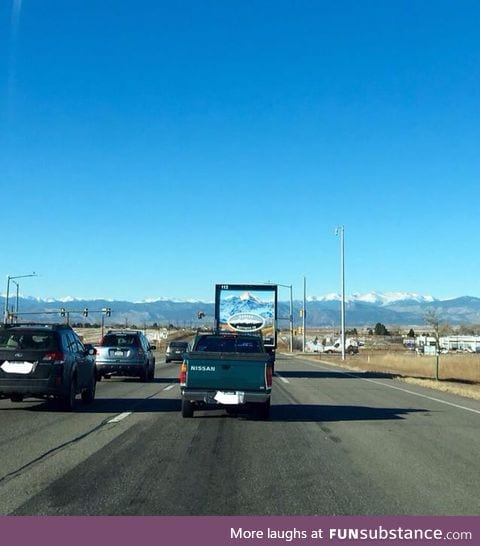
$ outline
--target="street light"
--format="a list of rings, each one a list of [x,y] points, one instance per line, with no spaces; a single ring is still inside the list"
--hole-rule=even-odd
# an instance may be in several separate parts
[[[344,226],[342,225],[337,227],[334,234],[340,237],[340,258],[341,280],[341,334],[342,356],[342,360],[345,360],[345,278],[344,255]]]
[[[306,278],[304,275],[303,282],[304,289],[303,294],[303,311],[302,315],[303,321],[303,337],[302,348],[303,352],[305,352],[306,346],[306,289],[307,283]]]
[[[18,310],[19,294],[19,283],[16,281],[12,279],[12,281],[16,286],[16,298],[15,313],[18,314]]]
[[[292,288],[292,284],[288,285],[278,284],[278,286],[282,287],[289,288],[290,292],[290,306],[289,315],[290,335],[290,352],[293,352],[293,303]]]
[[[32,274],[22,275],[10,276],[9,274],[7,277],[7,286],[5,302],[4,315],[4,323],[7,323],[9,314],[8,308],[9,300],[9,291],[10,281],[21,278],[34,277],[38,275],[34,272]],[[17,291],[18,289],[18,283],[17,285]]]

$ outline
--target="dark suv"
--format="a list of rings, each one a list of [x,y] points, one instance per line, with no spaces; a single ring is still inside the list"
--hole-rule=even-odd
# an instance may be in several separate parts
[[[93,346],[85,346],[71,327],[64,324],[14,324],[0,326],[0,398],[9,398],[15,402],[20,402],[26,397],[59,399],[63,408],[70,411],[74,409],[76,395],[80,393],[83,403],[90,403],[94,401],[96,384],[94,350]]]
[[[101,380],[102,377],[108,377],[112,375],[127,376],[137,376],[143,381],[148,381],[154,378],[155,366],[155,358],[153,352],[157,347],[151,345],[145,335],[141,331],[125,330],[108,331],[96,348],[96,360],[97,380]]]

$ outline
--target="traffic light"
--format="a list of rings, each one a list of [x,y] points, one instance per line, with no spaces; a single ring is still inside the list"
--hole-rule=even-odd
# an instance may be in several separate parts
[[[66,316],[66,312],[65,308],[61,308],[60,311],[60,315],[61,317],[65,317]]]
[[[106,308],[106,316],[110,317],[111,315],[111,308]]]
[[[88,308],[85,308],[83,311],[83,315],[84,317],[88,317]]]

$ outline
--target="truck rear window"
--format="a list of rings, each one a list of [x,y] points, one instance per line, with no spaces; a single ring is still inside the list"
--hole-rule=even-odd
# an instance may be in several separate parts
[[[226,352],[249,353],[255,353],[262,352],[260,341],[258,339],[245,337],[246,338],[238,337],[222,337],[206,336],[199,339],[195,348],[196,351],[212,352]]]

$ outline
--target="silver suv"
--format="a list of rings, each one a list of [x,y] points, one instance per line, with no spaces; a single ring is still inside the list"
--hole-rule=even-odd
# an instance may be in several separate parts
[[[167,346],[165,356],[165,362],[168,363],[173,360],[178,361],[183,361],[183,355],[187,350],[188,346],[188,342],[182,341],[170,341]]]
[[[110,377],[110,375],[139,377],[143,381],[148,381],[154,378],[155,368],[155,358],[153,352],[157,347],[150,344],[145,335],[141,331],[123,330],[109,331],[104,336],[96,348],[96,360],[97,380],[100,381],[102,377]]]

